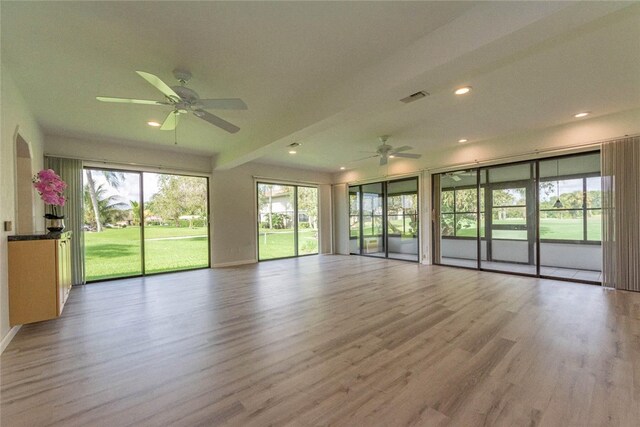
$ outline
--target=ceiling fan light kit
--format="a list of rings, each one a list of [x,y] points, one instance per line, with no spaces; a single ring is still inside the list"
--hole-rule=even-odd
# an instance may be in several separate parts
[[[172,106],[174,110],[169,113],[160,127],[161,130],[174,130],[178,123],[178,115],[192,113],[199,118],[230,133],[235,133],[239,131],[239,127],[205,110],[210,109],[241,110],[248,110],[247,105],[239,98],[215,99],[201,99],[195,91],[185,86],[190,80],[192,76],[189,71],[177,69],[172,73],[180,84],[172,87],[168,85],[158,77],[150,73],[142,71],[135,71],[139,75],[162,93],[165,97],[165,101],[144,100],[99,96],[95,98],[101,102]]]

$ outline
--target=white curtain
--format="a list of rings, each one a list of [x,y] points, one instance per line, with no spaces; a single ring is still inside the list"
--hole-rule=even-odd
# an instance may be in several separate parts
[[[603,286],[640,292],[640,137],[636,136],[612,141],[602,144],[602,186],[603,232],[602,238],[603,252]]]
[[[65,225],[67,231],[72,231],[71,246],[72,268],[72,276],[74,284],[85,284],[84,261],[84,232],[83,227],[84,223],[83,200],[83,164],[81,160],[51,157],[45,157],[45,167],[53,170],[66,182],[68,187],[65,191],[66,203],[62,210],[65,217]]]

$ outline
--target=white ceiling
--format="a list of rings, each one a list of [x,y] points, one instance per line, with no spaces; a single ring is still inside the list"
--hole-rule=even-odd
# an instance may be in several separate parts
[[[390,133],[392,145],[410,145],[422,154],[452,146],[460,137],[476,141],[569,122],[577,111],[590,110],[596,116],[640,107],[640,5],[631,3],[590,3],[354,2],[3,2],[1,19],[2,65],[7,67],[45,133],[124,141],[135,146],[170,148],[216,156],[223,168],[251,160],[334,171],[340,166],[357,167],[347,161],[366,156],[361,151],[374,151],[378,135]],[[163,107],[98,103],[95,95],[159,99],[157,91],[133,72],[137,70],[152,72],[173,85],[171,70],[177,67],[189,68],[194,76],[189,86],[203,97],[241,97],[249,106],[249,111],[215,113],[241,127],[239,134],[230,135],[192,116],[178,126],[178,148],[173,147],[173,132],[163,132],[145,125],[148,120],[162,120],[168,111]],[[427,90],[431,96],[406,106],[397,100],[418,90]],[[465,97],[454,97],[452,88],[465,84],[473,85],[473,91]],[[294,141],[303,142],[295,156],[288,156],[286,145]]]

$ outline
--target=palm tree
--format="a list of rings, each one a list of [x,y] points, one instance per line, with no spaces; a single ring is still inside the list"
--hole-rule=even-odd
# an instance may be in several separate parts
[[[140,225],[140,218],[141,220],[140,213],[140,205],[138,201],[130,200],[130,204],[132,209],[132,213],[134,225]]]
[[[100,210],[99,201],[96,184],[92,173],[97,172],[90,169],[85,169],[88,190],[93,211],[96,222],[96,231],[100,232],[103,228],[100,218]],[[102,173],[108,184],[112,186],[115,189],[119,188],[120,184],[124,181],[124,173],[120,172],[103,170]]]
[[[119,213],[132,207],[117,196],[111,196],[107,195],[104,185],[99,185],[92,194],[90,185],[87,183],[84,188],[85,222],[94,222],[96,225],[96,230],[98,230],[98,224],[102,224],[107,222],[114,218]],[[88,209],[93,206],[93,196],[97,201],[97,210]]]

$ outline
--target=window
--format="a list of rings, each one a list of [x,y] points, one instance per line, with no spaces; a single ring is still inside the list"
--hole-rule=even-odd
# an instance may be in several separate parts
[[[258,254],[259,260],[277,259],[318,253],[318,191],[316,187],[267,183],[257,183],[258,203]]]
[[[574,176],[570,178],[559,176],[552,180],[548,179],[542,180],[539,185],[540,227],[540,239],[544,241],[567,241],[589,243],[601,242],[601,180],[599,176]]]
[[[491,211],[492,239],[527,240],[527,216],[526,187],[508,187],[510,188],[496,189],[492,190],[492,207]]]
[[[459,171],[454,173],[444,174],[440,177],[443,187],[441,191],[440,224],[442,237],[474,238],[475,239],[478,233],[478,205],[476,171]],[[481,218],[484,213],[484,188],[481,188],[480,194]],[[480,233],[483,238],[484,235],[484,226],[480,225]]]

